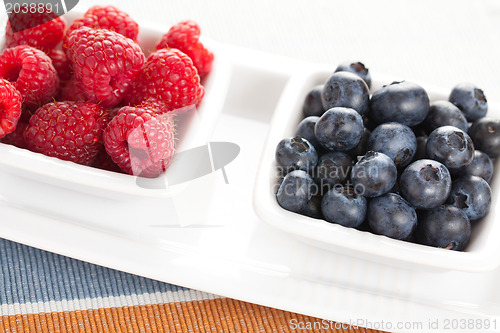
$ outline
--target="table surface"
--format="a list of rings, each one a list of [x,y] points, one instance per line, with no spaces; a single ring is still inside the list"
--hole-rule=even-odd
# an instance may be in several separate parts
[[[256,0],[247,2],[226,0],[208,1],[149,1],[109,0],[105,3],[114,5],[129,13],[138,20],[150,21],[169,26],[183,19],[193,19],[201,25],[203,35],[222,42],[316,63],[331,64],[333,69],[340,61],[353,59],[361,60],[374,72],[450,88],[460,81],[472,81],[483,89],[489,100],[500,101],[500,76],[494,65],[500,57],[500,1],[396,1],[319,1]],[[0,239],[0,331],[87,332],[127,331],[132,332],[166,331],[205,332],[281,332],[296,331],[291,323],[321,323],[321,319],[309,317],[148,279],[76,260],[9,241]],[[85,8],[102,1],[81,0],[78,7]],[[343,331],[331,324],[325,331]]]

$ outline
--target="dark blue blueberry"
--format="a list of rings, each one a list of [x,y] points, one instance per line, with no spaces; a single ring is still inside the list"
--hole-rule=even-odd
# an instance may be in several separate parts
[[[283,139],[278,143],[275,154],[275,158],[279,167],[283,174],[287,173],[293,170],[300,170],[309,171],[316,167],[318,159],[318,156],[314,146],[305,139],[297,136],[292,138]]]
[[[380,152],[368,151],[354,166],[351,175],[351,180],[357,193],[367,197],[376,197],[388,192],[394,187],[397,179],[397,168],[393,161],[386,155]]]
[[[353,161],[350,156],[344,153],[340,152],[331,152],[323,155],[319,158],[316,170],[314,177],[318,184],[332,188],[336,185],[343,185],[350,175],[351,170],[353,166]]]
[[[500,155],[500,120],[496,119],[488,118],[485,117],[475,121],[469,130],[469,134],[474,142],[475,148],[482,151],[490,156],[488,157],[494,158]]]
[[[408,126],[394,122],[390,122],[377,126],[372,132],[368,140],[367,149],[384,153],[391,158],[398,167],[405,167],[411,162],[416,152],[417,146],[416,138],[412,130]]]
[[[304,117],[313,116],[321,116],[325,110],[323,106],[321,98],[321,94],[323,90],[323,85],[318,85],[313,87],[306,96],[303,106],[303,113]]]
[[[300,211],[301,214],[310,217],[317,219],[324,219],[321,209],[322,197],[320,194],[315,194],[317,195],[313,195],[304,209]]]
[[[494,172],[494,165],[490,157],[485,153],[475,149],[473,161],[465,168],[464,173],[466,175],[471,175],[481,177],[489,183],[490,182]]]
[[[426,129],[425,128],[425,122],[423,122],[418,125],[411,127],[411,128],[414,133],[416,137],[421,136],[428,136],[428,133]]]
[[[390,122],[397,122],[409,126],[414,126],[420,124],[427,116],[429,109],[429,98],[425,90],[418,85],[410,82],[403,81],[401,82],[394,82],[375,91],[370,101],[370,115],[373,120],[379,124]]]
[[[356,147],[346,152],[352,158],[356,160],[357,160],[357,157],[362,156],[366,153],[368,144],[368,140],[372,132],[365,127],[363,133],[363,134],[358,144]]]
[[[348,72],[336,72],[325,83],[321,96],[324,109],[327,110],[336,107],[342,107],[351,108],[357,111],[361,115],[368,113],[369,103],[369,89],[364,80],[355,74]]]
[[[463,113],[466,118],[470,121],[474,121],[483,117],[486,115],[488,107],[486,98],[482,90],[477,87],[473,84],[469,83],[460,83],[455,86],[452,90],[449,97],[449,101],[458,107]]]
[[[468,166],[472,161],[474,154],[474,145],[471,139],[467,133],[453,126],[442,126],[431,132],[428,138],[426,146],[426,152],[430,159],[436,160],[444,164],[448,168],[451,173],[459,172],[460,168]]]
[[[372,231],[378,234],[387,236],[388,237],[401,240],[407,239],[412,233],[417,225],[417,215],[415,209],[408,204],[401,196],[393,193],[389,193],[373,199],[369,202],[367,214],[368,222]]]
[[[487,215],[491,205],[491,188],[485,180],[479,177],[467,175],[469,176],[463,176],[453,181],[450,195],[447,202],[461,209],[463,209],[467,216],[471,221],[479,219]]]
[[[464,250],[470,240],[471,232],[471,225],[469,220],[466,215],[462,210],[450,205],[442,205],[427,212],[422,219],[419,220],[415,234],[418,242],[422,244],[451,250],[460,251]]]
[[[316,123],[319,119],[319,117],[315,116],[311,116],[304,118],[299,124],[296,130],[295,135],[303,138],[310,142],[315,148],[318,153],[318,149],[322,148],[315,136],[314,129]]]
[[[335,223],[348,227],[356,228],[362,224],[366,217],[367,203],[366,199],[362,196],[357,194],[352,187],[346,185],[344,186],[337,186],[330,190],[323,196],[322,203],[322,212],[324,217],[328,222]]]
[[[332,151],[347,151],[352,149],[357,146],[363,134],[363,130],[364,130],[362,117],[354,109],[341,107],[336,107],[330,109],[323,114],[317,122],[315,126],[315,135],[321,145],[325,148]]]
[[[345,71],[353,73],[357,75],[363,79],[369,88],[371,87],[371,76],[369,72],[369,70],[363,63],[354,61],[352,62],[345,62],[338,65],[335,71],[336,72]]]
[[[430,104],[429,112],[424,122],[428,134],[437,128],[443,126],[453,126],[458,128],[466,132],[468,131],[468,125],[467,120],[464,115],[459,108],[450,102],[441,100],[442,101],[436,101]]]
[[[415,155],[413,159],[415,161],[420,159],[424,159],[428,158],[427,154],[426,153],[426,147],[428,136],[424,135],[426,136],[418,136],[416,139],[417,143],[417,147]]]
[[[276,195],[279,205],[283,208],[290,211],[298,213],[305,209],[312,197],[317,191],[317,187],[312,178],[308,173],[302,170],[294,170],[286,175],[280,185]]]
[[[448,197],[451,189],[452,182],[450,174],[447,168],[441,163],[437,161],[428,159],[421,159],[410,164],[404,171],[401,176],[399,186],[401,195],[415,208],[425,210],[434,208],[444,203]]]
[[[363,121],[365,128],[369,130],[370,132],[374,130],[378,125],[378,124],[373,121],[370,117],[369,115],[365,115],[364,117],[363,115]]]

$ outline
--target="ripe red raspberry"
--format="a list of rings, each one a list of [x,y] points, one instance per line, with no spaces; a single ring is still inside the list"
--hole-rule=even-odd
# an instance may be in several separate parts
[[[57,92],[59,80],[55,69],[50,58],[44,52],[29,46],[22,45],[4,50],[0,57],[0,77],[11,82],[21,94],[22,98],[23,107],[31,108],[35,108],[46,103],[52,99]]]
[[[145,57],[139,45],[133,41],[115,32],[102,29],[93,29],[86,27],[81,27],[70,34],[63,44],[64,49],[73,69],[76,81],[80,82],[89,101],[99,103],[105,107],[112,107],[120,103],[128,87],[144,64]]]
[[[13,132],[16,128],[18,122],[21,115],[21,95],[17,89],[8,81],[0,78],[0,138],[2,138],[6,135]]]
[[[28,45],[41,50],[47,53],[54,48],[62,40],[66,25],[64,19],[51,12],[46,11],[46,7],[38,7],[35,13],[24,13],[21,11],[17,12],[13,12],[9,15],[9,19],[6,26],[6,47],[9,48],[20,45]]]
[[[124,173],[117,164],[113,161],[109,155],[103,147],[99,152],[97,155],[96,159],[94,161],[91,165],[93,167],[104,170],[120,173]]]
[[[8,144],[24,149],[28,149],[28,147],[24,139],[24,132],[28,125],[27,123],[21,120],[19,120],[17,124],[16,129],[11,133],[0,139],[0,142],[7,144]]]
[[[61,159],[85,165],[92,163],[103,144],[102,138],[103,130],[106,125],[107,118],[104,109],[93,103],[87,102],[83,103],[73,102],[56,102],[47,104],[37,110],[34,115],[30,118],[29,125],[24,134],[25,140],[30,150]]]
[[[157,46],[157,49],[168,48],[176,48],[183,52],[191,58],[201,78],[202,78],[209,74],[211,70],[214,57],[213,53],[206,49],[199,40],[200,36],[200,28],[196,22],[188,20],[179,23],[170,28],[170,29],[162,38],[160,42]]]
[[[202,98],[204,94],[204,89],[200,82],[200,78],[191,60],[187,55],[176,49],[161,49],[151,54],[148,58],[144,66],[132,84],[130,89],[124,99],[125,104],[132,105],[138,105],[146,101],[156,100],[157,102],[164,103],[169,110],[173,110],[187,106],[197,104]]]
[[[52,63],[58,75],[61,84],[67,81],[71,78],[72,74],[72,70],[68,60],[65,53],[61,50],[53,49],[48,54],[52,61]]]
[[[151,178],[156,177],[166,170],[174,154],[174,127],[173,116],[169,113],[158,115],[149,108],[145,107],[133,107],[125,106],[118,113],[110,122],[104,133],[104,142],[106,150],[116,164],[125,172],[133,175]]]
[[[113,6],[94,6],[87,11],[82,18],[75,20],[66,33],[66,37],[73,31],[85,26],[91,28],[97,28],[111,30],[135,41],[137,41],[139,26],[128,14]]]
[[[72,76],[61,88],[57,100],[62,101],[68,101],[83,102],[87,101],[87,97],[84,91],[83,85],[79,82]]]

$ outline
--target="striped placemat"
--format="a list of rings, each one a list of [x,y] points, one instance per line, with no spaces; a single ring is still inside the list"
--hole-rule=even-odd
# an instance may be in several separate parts
[[[0,238],[0,332],[189,332],[376,332],[376,331],[360,328],[356,329],[340,324],[219,296],[141,277],[80,261]]]

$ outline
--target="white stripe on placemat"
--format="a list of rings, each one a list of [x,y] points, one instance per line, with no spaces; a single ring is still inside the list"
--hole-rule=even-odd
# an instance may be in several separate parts
[[[0,315],[18,315],[70,311],[117,307],[171,303],[191,301],[198,301],[215,299],[223,297],[195,290],[184,290],[161,292],[102,297],[67,300],[45,302],[4,304],[0,306]]]

